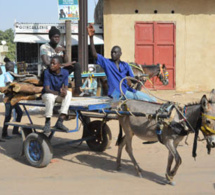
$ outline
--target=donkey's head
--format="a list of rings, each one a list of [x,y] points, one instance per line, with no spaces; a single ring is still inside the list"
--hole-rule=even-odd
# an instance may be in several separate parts
[[[215,147],[215,101],[214,103],[215,97],[214,97],[215,95],[214,90],[212,90],[210,94],[210,96],[209,101],[204,94],[201,100],[201,104],[203,109],[202,118],[202,123],[201,130],[207,142],[207,145],[208,149]]]
[[[158,77],[163,84],[164,85],[168,85],[169,81],[169,74],[166,68],[165,64],[158,64],[159,68],[159,72]]]

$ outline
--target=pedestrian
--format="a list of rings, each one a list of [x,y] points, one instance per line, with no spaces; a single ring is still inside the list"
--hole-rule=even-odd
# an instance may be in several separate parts
[[[79,96],[85,96],[83,97],[92,96],[96,96],[97,90],[97,80],[96,78],[92,78],[94,77],[93,72],[94,74],[95,69],[94,65],[88,65],[88,69],[90,73],[88,78],[85,79],[87,80],[85,80],[83,85],[82,86],[82,94]]]
[[[114,46],[111,51],[111,59],[108,59],[97,53],[95,47],[93,38],[95,33],[94,27],[91,23],[88,27],[88,34],[90,38],[90,44],[91,50],[93,57],[96,59],[96,63],[102,67],[106,73],[108,85],[108,96],[112,98],[116,96],[120,97],[121,95],[120,84],[121,80],[128,76],[130,77],[134,77],[134,75],[128,63],[121,61],[120,57],[121,57],[122,53],[121,48],[118,46]],[[156,102],[156,99],[140,91],[137,91],[131,88],[128,84],[126,78],[122,83],[121,87],[124,94],[127,99],[135,99]]]
[[[6,102],[5,105],[5,117],[2,132],[2,138],[5,139],[9,139],[12,137],[10,136],[9,136],[7,131],[8,129],[8,125],[5,124],[11,120],[11,118],[12,110],[15,109],[16,115],[16,122],[20,122],[23,114],[22,110],[18,104],[15,104],[13,107],[10,102]],[[10,59],[6,57],[4,59],[6,72],[4,74],[4,79],[5,85],[9,85],[12,81],[13,83],[14,78],[11,74],[10,72],[14,72],[14,63],[10,61]],[[19,127],[18,126],[14,126],[13,129],[12,134],[17,135],[21,135],[19,131],[18,130]]]
[[[66,53],[66,49],[64,47],[59,44],[60,40],[60,30],[53,26],[52,26],[50,30],[49,31],[49,39],[50,39],[49,43],[44,43],[46,44],[41,45],[40,50],[40,54],[42,66],[42,73],[50,64],[50,58],[56,55],[61,56],[63,60],[63,63],[60,65],[66,69],[71,75],[71,72],[74,72],[75,86],[75,88],[73,96],[76,97],[80,95],[81,93],[80,87],[82,86],[81,69],[81,68],[80,64],[74,61],[73,62],[69,62],[68,57]],[[41,74],[41,78],[43,81],[43,74]]]
[[[2,63],[0,63],[0,74],[1,76],[3,72],[2,71],[2,67],[1,69]],[[4,142],[4,140],[0,139],[0,142]]]

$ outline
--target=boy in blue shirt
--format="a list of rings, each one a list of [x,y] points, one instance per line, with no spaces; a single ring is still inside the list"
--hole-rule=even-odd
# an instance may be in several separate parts
[[[5,105],[5,116],[4,123],[2,131],[2,138],[6,139],[10,139],[12,137],[8,136],[7,128],[8,130],[8,125],[4,124],[11,120],[12,109],[15,109],[16,113],[16,122],[20,122],[23,114],[22,110],[18,104],[16,104],[13,106],[9,103],[11,102],[6,102]],[[4,59],[5,64],[6,62],[5,67],[6,71],[4,75],[4,79],[5,85],[9,85],[10,83],[14,81],[14,77],[10,74],[10,72],[14,72],[14,63],[10,61],[10,59],[6,57]],[[12,133],[12,134],[16,135],[20,135],[19,131],[18,130],[19,127],[18,126],[14,126]]]
[[[45,115],[46,119],[44,129],[43,129],[45,133],[49,133],[50,131],[50,120],[53,114],[53,109],[55,102],[59,102],[61,103],[60,114],[54,128],[67,132],[69,131],[69,129],[63,125],[63,120],[64,121],[68,113],[69,108],[72,95],[71,91],[68,91],[68,80],[69,72],[61,67],[62,62],[62,58],[59,56],[55,56],[51,58],[51,63],[49,67],[49,68],[44,71],[44,78],[43,89],[42,94],[43,92],[42,99],[45,104]]]
[[[111,51],[111,59],[104,58],[101,54],[97,54],[94,44],[93,37],[95,33],[95,31],[92,24],[90,24],[88,28],[88,34],[90,38],[90,44],[93,57],[96,59],[97,64],[98,64],[103,68],[105,72],[107,77],[108,87],[108,96],[112,98],[114,97],[116,93],[120,95],[121,94],[120,87],[120,81],[126,77],[128,76],[133,77],[134,77],[134,75],[128,63],[121,61],[120,58],[122,54],[121,49],[119,46],[114,46]],[[122,90],[126,97],[126,98],[131,99],[136,99],[154,102],[158,101],[153,97],[148,96],[150,95],[144,93],[140,91],[137,91],[128,86],[126,79],[125,79],[122,84]]]

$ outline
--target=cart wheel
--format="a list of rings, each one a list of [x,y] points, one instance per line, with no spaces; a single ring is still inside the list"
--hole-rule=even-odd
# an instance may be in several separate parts
[[[29,134],[24,142],[24,153],[27,160],[32,166],[37,167],[44,167],[48,165],[51,160],[53,156],[53,150],[49,140],[44,134],[40,133],[32,133],[30,134]]]
[[[103,151],[110,146],[111,141],[112,137],[111,132],[109,128],[106,123],[104,124],[100,121],[96,120],[98,121],[93,121],[88,124],[88,132],[87,130],[88,136],[93,136],[96,138],[88,140],[87,139],[87,144],[91,150],[101,152]],[[103,128],[101,129],[102,124],[103,124]],[[101,131],[102,129],[102,133]]]

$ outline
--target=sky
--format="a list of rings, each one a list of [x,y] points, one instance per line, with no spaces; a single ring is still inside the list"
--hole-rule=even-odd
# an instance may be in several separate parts
[[[0,0],[0,31],[4,31],[10,28],[14,29],[13,27],[15,20],[16,22],[25,23],[59,23],[58,16],[58,0]],[[94,20],[94,10],[95,6],[98,1],[99,0],[88,0],[88,22],[93,22]]]

